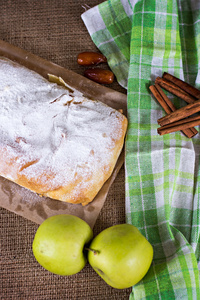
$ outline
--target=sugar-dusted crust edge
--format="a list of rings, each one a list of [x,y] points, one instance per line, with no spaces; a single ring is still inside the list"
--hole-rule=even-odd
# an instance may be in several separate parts
[[[54,191],[50,191],[42,195],[48,197],[65,202],[73,203],[75,204],[80,203],[84,206],[91,202],[93,200],[100,190],[105,182],[108,180],[112,173],[114,169],[118,159],[119,155],[120,155],[123,148],[125,136],[126,134],[128,122],[126,117],[124,116],[122,120],[121,127],[121,131],[122,133],[115,145],[115,147],[112,152],[112,156],[109,162],[108,161],[109,168],[106,168],[105,173],[104,171],[104,176],[99,181],[98,173],[96,177],[97,178],[93,178],[95,182],[92,189],[93,190],[89,189],[80,190],[80,191],[79,195],[74,195],[73,191],[73,187],[71,185],[71,190],[69,190],[69,187],[65,187],[65,186]]]

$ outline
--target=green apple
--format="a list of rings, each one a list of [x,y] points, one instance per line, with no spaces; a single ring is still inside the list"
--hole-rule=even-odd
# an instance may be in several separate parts
[[[72,275],[77,273],[82,270],[86,263],[87,259],[84,253],[84,249],[85,245],[89,243],[93,236],[92,230],[88,224],[84,221],[78,217],[71,215],[64,214],[50,217],[43,222],[39,227],[35,235],[32,246],[33,253],[35,257],[39,264],[49,271],[56,274],[61,275]]]
[[[153,249],[151,245],[135,226],[128,224],[121,224],[119,225],[115,225],[104,230],[97,235],[92,241],[89,247],[88,256],[88,260],[93,269],[97,272],[106,283],[114,288],[121,289],[129,288],[139,282],[146,274],[151,264],[153,257]]]

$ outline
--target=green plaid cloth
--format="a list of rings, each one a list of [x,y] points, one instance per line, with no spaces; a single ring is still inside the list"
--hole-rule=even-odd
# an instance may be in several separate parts
[[[180,132],[173,133],[162,136],[157,135],[157,119],[166,114],[150,93],[149,86],[154,83],[156,76],[162,76],[164,71],[169,72],[200,89],[200,0],[109,0],[85,12],[82,18],[95,44],[108,59],[109,66],[114,72],[119,83],[127,89],[128,95],[127,99],[129,124],[126,142],[126,156],[125,160],[126,180],[126,212],[127,222],[137,226],[154,247],[154,259],[149,271],[142,281],[133,287],[130,299],[200,299],[199,271],[200,267],[200,184],[199,163],[200,141],[199,134],[190,140]],[[167,93],[177,108],[186,104],[181,100]]]

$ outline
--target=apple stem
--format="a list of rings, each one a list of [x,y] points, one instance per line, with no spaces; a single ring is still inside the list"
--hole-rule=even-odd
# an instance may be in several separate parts
[[[90,251],[94,253],[94,255],[97,255],[99,252],[100,251],[89,248],[85,248],[85,250]]]

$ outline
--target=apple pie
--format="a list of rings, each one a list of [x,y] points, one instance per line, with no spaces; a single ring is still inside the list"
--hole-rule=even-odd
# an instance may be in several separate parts
[[[127,118],[120,112],[99,101],[88,99],[78,92],[49,81],[37,73],[5,58],[0,58],[0,101],[1,105],[0,114],[0,175],[30,190],[43,196],[71,203],[81,203],[85,205],[92,201],[112,172],[122,149],[127,127]]]

